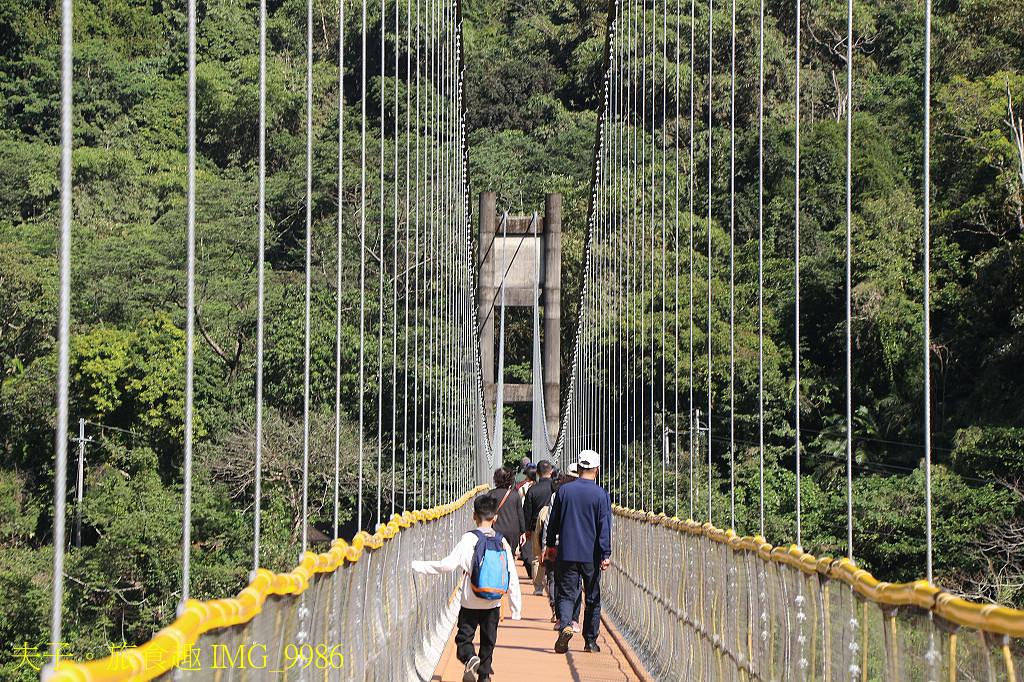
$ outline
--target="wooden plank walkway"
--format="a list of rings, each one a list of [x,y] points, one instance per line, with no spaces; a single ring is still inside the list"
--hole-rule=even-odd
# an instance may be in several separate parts
[[[651,679],[640,665],[632,651],[621,647],[603,622],[598,642],[601,648],[600,653],[585,653],[583,636],[577,632],[571,641],[568,654],[555,654],[553,648],[557,635],[550,620],[551,612],[546,596],[532,595],[532,583],[526,576],[524,567],[519,563],[519,580],[524,593],[522,620],[516,622],[507,617],[499,626],[497,641],[492,665],[495,671],[492,679],[496,682],[527,680],[531,682],[564,681],[609,682],[646,682]],[[433,677],[433,682],[461,682],[465,667],[455,657],[454,629]]]

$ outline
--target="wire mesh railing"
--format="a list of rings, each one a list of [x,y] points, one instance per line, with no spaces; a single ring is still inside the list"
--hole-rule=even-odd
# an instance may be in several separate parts
[[[120,651],[105,659],[82,663],[62,661],[50,679],[54,682],[118,682],[122,680],[261,680],[265,679],[376,680],[430,680],[460,606],[453,596],[459,575],[453,574],[426,581],[408,568],[413,559],[440,557],[472,523],[472,498],[488,486],[476,487],[448,505],[396,515],[373,536],[363,531],[350,542],[338,539],[325,554],[306,553],[293,572],[277,574],[261,569],[237,598],[188,603],[176,621],[141,646]]]
[[[846,559],[816,558],[794,547],[774,547],[759,537],[740,537],[706,524],[616,507],[613,518],[613,563],[602,590],[604,605],[651,674],[666,680],[1016,680],[1015,670],[1024,662],[1024,613],[1003,606],[971,604],[923,581],[901,584],[881,583]]]

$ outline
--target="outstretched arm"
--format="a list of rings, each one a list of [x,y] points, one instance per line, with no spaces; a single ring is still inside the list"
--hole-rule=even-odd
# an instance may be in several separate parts
[[[452,572],[459,569],[467,570],[470,565],[475,544],[475,537],[468,532],[460,540],[452,552],[441,560],[433,561],[411,561],[411,567],[414,572],[431,575]]]

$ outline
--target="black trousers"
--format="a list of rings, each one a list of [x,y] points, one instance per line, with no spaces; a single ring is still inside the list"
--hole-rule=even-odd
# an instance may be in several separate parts
[[[459,612],[457,624],[457,633],[455,638],[456,648],[456,655],[459,661],[466,663],[472,656],[479,655],[481,663],[478,669],[478,675],[489,675],[494,674],[491,665],[496,638],[500,614],[500,608],[480,609],[471,609],[462,607]],[[474,648],[474,637],[478,626],[480,630],[480,646],[478,654]]]
[[[557,609],[560,629],[572,624],[574,607],[580,596],[581,580],[585,598],[585,603],[582,633],[586,641],[595,641],[599,635],[600,621],[600,577],[601,571],[595,562],[575,562],[558,560],[556,564],[556,580],[558,588],[558,598]]]

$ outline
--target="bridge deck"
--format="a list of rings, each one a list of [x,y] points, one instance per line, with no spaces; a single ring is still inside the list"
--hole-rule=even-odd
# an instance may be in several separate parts
[[[493,662],[495,682],[528,679],[532,682],[563,681],[612,682],[644,682],[651,678],[641,671],[639,675],[634,668],[640,666],[632,652],[619,645],[603,622],[598,642],[601,648],[600,653],[583,653],[584,640],[580,634],[573,636],[567,655],[554,654],[553,647],[557,635],[550,620],[551,613],[546,596],[533,596],[532,586],[521,563],[519,569],[520,582],[524,591],[522,620],[514,621],[506,618],[499,627]],[[433,682],[461,682],[464,668],[455,656],[454,629],[433,677]]]

